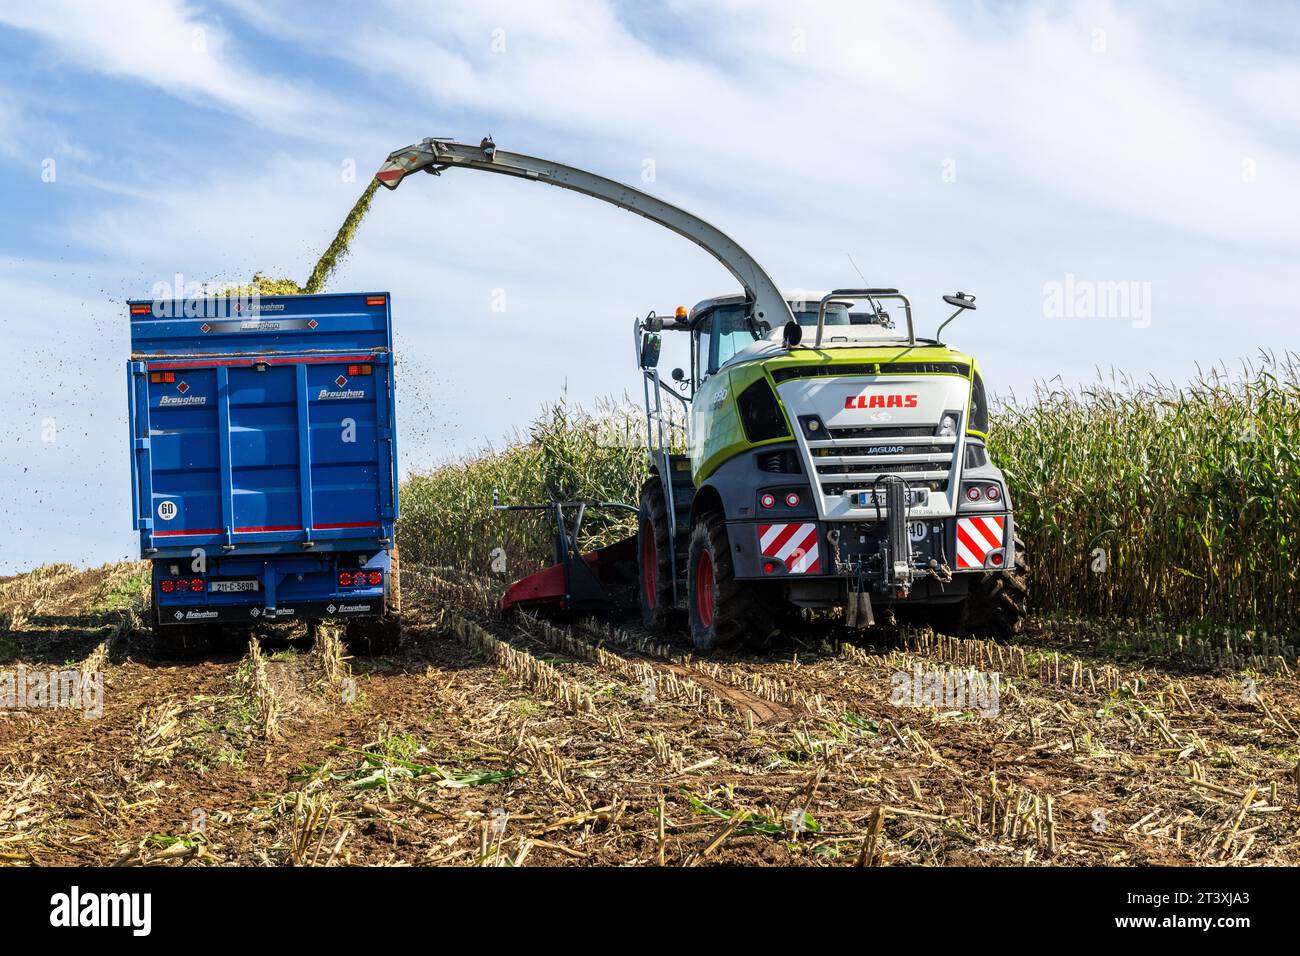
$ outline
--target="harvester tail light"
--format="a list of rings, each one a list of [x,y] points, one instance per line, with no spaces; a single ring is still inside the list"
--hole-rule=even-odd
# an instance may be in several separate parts
[[[969,501],[976,502],[982,499],[982,494],[978,486],[972,485],[967,488],[966,496]]]
[[[990,554],[989,559],[990,564],[995,567],[1001,567],[1003,563],[1004,559],[1003,555],[1001,551],[995,551]]]
[[[770,493],[764,493],[760,498],[760,503],[763,508],[769,509],[775,506],[776,500],[775,496]]]
[[[799,494],[795,492],[790,492],[785,497],[785,503],[787,507],[794,508],[798,507],[801,501],[801,498]]]
[[[1001,493],[997,485],[989,485],[985,492],[986,499],[993,502],[1000,500]]]

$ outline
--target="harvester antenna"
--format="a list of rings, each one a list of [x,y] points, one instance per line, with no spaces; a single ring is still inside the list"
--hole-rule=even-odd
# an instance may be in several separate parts
[[[862,271],[857,265],[850,252],[846,251],[846,255],[849,259],[852,266],[859,275],[864,288],[871,288],[870,284],[866,279]],[[881,317],[882,311],[874,299],[868,296],[867,298],[871,305],[874,313],[877,318]]]

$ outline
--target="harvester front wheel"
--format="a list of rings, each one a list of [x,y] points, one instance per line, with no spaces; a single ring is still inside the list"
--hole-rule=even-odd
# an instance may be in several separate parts
[[[1010,637],[1022,631],[1028,598],[1028,569],[1024,544],[1017,537],[1014,541],[1014,559],[1010,566],[998,571],[985,573],[971,588],[961,610],[961,626],[965,632],[974,636],[991,637]]]
[[[642,486],[640,495],[637,543],[639,586],[639,604],[643,626],[658,633],[668,629],[673,608],[673,583],[671,553],[672,544],[669,534],[667,507],[660,479],[652,475]]]
[[[773,615],[755,584],[736,580],[725,521],[721,514],[708,513],[698,516],[693,523],[689,542],[687,574],[687,598],[692,639],[698,650],[707,650],[717,646],[740,643],[755,647],[767,646],[774,632]]]

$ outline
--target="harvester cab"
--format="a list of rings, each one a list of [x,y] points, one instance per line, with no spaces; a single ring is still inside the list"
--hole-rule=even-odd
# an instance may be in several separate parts
[[[672,626],[684,616],[697,647],[766,640],[801,609],[841,609],[847,625],[870,625],[878,610],[968,632],[1003,635],[1019,629],[1028,592],[1023,550],[1017,540],[1006,481],[987,455],[988,410],[985,386],[976,360],[943,344],[937,336],[960,313],[974,308],[974,297],[961,293],[943,298],[956,309],[933,339],[917,338],[910,298],[893,288],[844,288],[822,293],[783,293],[752,256],[712,224],[640,190],[580,169],[498,149],[489,137],[476,146],[433,138],[392,153],[376,178],[391,190],[412,172],[461,168],[500,173],[569,189],[636,213],[691,240],[720,261],[743,289],[677,310],[670,321],[652,312],[634,325],[635,360],[642,375],[649,476],[638,493],[636,536],[606,551],[581,555],[565,515],[580,503],[552,503],[559,531],[556,566],[513,585],[503,602],[508,608],[550,603],[579,610],[574,594],[589,568],[615,581],[614,564],[635,561],[635,589],[642,622],[652,630]],[[666,331],[687,336],[691,361],[664,381],[658,371]]]

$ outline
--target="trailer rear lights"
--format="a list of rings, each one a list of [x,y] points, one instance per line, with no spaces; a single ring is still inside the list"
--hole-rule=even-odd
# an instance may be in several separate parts
[[[785,502],[787,507],[794,508],[799,506],[801,499],[799,493],[791,492],[785,496]]]
[[[135,315],[148,314],[150,311],[150,305],[131,305],[130,310],[131,314]]]
[[[179,578],[177,579],[162,579],[159,583],[160,590],[164,593],[181,593],[187,591],[198,593],[204,592],[204,582],[202,578]]]
[[[368,364],[348,365],[347,375],[351,377],[364,376],[372,375],[373,369],[372,365]]]
[[[382,306],[386,304],[386,297],[382,295],[376,296],[368,296],[366,299],[366,306]]]
[[[152,372],[150,375],[150,382],[156,384],[161,384],[165,383],[169,384],[175,382],[175,372]]]
[[[981,500],[982,496],[980,488],[972,485],[967,488],[966,493],[967,499],[972,502],[977,502]]]
[[[763,508],[769,509],[774,507],[776,503],[776,499],[774,495],[770,493],[764,493],[760,498],[760,503]]]
[[[343,587],[352,587],[377,586],[381,584],[383,579],[382,571],[374,570],[370,571],[360,570],[356,572],[339,572],[338,577],[338,584]]]

